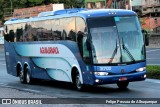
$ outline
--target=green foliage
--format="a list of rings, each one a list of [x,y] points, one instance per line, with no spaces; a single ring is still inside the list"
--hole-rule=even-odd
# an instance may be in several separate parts
[[[27,0],[30,2],[41,3],[42,3],[42,0]]]
[[[11,13],[14,9],[21,8],[33,7],[34,6],[45,5],[46,3],[46,5],[51,3],[55,4],[53,3],[64,3],[65,8],[79,8],[83,6],[83,4],[84,0],[0,0],[0,11],[1,9],[0,14],[0,20],[3,20],[4,16],[5,15],[10,13],[11,15]]]
[[[154,65],[148,65],[147,68],[147,78],[160,79],[160,66]]]
[[[40,5],[43,3],[43,0],[27,0],[27,1],[29,5],[29,7]]]
[[[51,3],[63,3],[66,9],[67,8],[79,8],[83,7],[84,0],[0,0],[0,19],[3,23],[4,21],[4,17],[9,16],[11,16],[14,9],[20,8],[24,8],[36,6],[45,5],[45,4],[47,5]]]

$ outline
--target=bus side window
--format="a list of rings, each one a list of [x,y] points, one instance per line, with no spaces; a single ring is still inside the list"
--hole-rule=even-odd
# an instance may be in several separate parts
[[[66,32],[67,31],[63,30],[62,35],[62,40],[65,40],[67,36]]]
[[[30,25],[26,23],[24,28],[23,37],[23,41],[31,41],[31,35],[30,37],[31,33],[31,25]]]
[[[62,40],[61,33],[62,32],[57,30],[53,32],[57,35],[55,35],[56,40]]]
[[[69,36],[72,41],[76,41],[76,33],[72,30],[71,30],[68,35],[69,35]]]
[[[71,18],[66,18],[62,19],[62,22],[60,23],[63,23],[63,27],[65,30],[66,34],[67,34],[65,39],[67,40],[76,41],[76,37],[75,26],[75,17],[69,17]]]
[[[48,35],[48,39],[49,41],[54,40],[52,33],[52,29],[50,30],[48,30],[47,35]]]
[[[84,33],[86,28],[85,22],[84,19],[80,18],[80,17],[76,17],[76,33],[77,33],[77,37],[79,32],[83,32]],[[78,38],[78,37],[77,38]]]
[[[4,33],[4,38],[8,43],[9,41],[9,37],[8,30],[8,26],[5,26]]]
[[[17,29],[16,32],[16,38],[19,43],[21,37],[23,33],[22,27],[21,29]]]
[[[9,32],[9,40],[10,42],[14,42],[14,32],[15,31],[11,30]]]
[[[44,41],[52,40],[53,39],[52,36],[52,20],[44,20],[46,21],[42,21],[40,25],[42,29],[42,36],[41,40]]]
[[[83,55],[83,32],[79,31],[77,35],[77,39],[79,50],[82,57]]]

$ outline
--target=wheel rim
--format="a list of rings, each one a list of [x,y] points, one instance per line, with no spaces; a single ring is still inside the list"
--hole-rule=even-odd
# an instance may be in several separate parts
[[[26,78],[26,82],[29,83],[30,83],[30,76],[27,68]]]
[[[81,89],[82,84],[81,83],[79,73],[76,78],[76,85],[78,89]]]

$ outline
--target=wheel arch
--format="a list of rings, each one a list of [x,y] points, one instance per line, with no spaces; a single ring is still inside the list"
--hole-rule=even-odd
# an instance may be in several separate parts
[[[23,69],[25,72],[25,70],[28,66],[29,72],[30,73],[31,73],[31,69],[29,64],[30,63],[26,62],[25,61]]]
[[[21,75],[20,74],[20,70],[23,70],[23,66],[21,62],[19,61],[18,60],[16,67],[17,76]]]
[[[80,67],[74,66],[73,66],[71,70],[71,77],[72,83],[75,83],[75,81],[74,81],[77,74],[78,73],[79,73],[81,82],[83,85],[83,82],[82,73],[80,69],[77,69]]]

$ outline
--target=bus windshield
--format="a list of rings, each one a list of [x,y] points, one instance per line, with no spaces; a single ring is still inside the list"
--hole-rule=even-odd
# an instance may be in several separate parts
[[[91,36],[92,51],[92,55],[94,64],[102,64],[129,63],[140,61],[143,61],[145,58],[145,53],[143,36],[141,32],[141,28],[137,17],[135,16],[130,16],[126,17],[106,17],[89,19],[88,22],[88,24]]]

